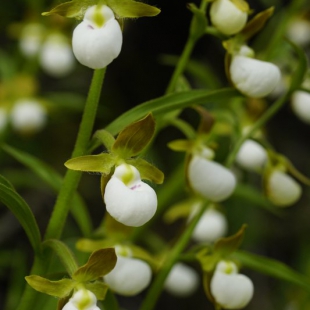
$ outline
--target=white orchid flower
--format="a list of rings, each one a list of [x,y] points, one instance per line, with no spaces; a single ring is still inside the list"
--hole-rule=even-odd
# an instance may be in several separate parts
[[[234,175],[231,171],[220,164],[200,155],[193,155],[189,163],[188,168],[188,177],[189,183],[191,187],[195,192],[208,199],[214,202],[219,202],[224,200],[230,196],[233,192],[235,188],[236,184],[236,179]]]
[[[234,55],[231,62],[230,67],[230,77],[233,83],[238,90],[242,93],[250,97],[255,98],[261,98],[266,96],[272,92],[276,87],[280,81],[281,75],[279,68],[275,65],[271,63],[251,58],[244,55]]]
[[[62,309],[63,310],[100,310],[100,308],[96,306],[96,304],[97,300],[95,295],[90,291],[85,289],[81,289],[76,292],[73,295],[68,302]]]
[[[110,215],[118,221],[128,226],[141,226],[151,219],[155,213],[157,208],[157,197],[155,191],[147,184],[141,181],[140,174],[138,170],[134,166],[126,164],[122,164],[117,166],[113,175],[107,184],[105,189],[104,198],[106,208]]]
[[[260,171],[263,167],[267,160],[267,153],[264,147],[263,147],[258,143],[254,140],[248,139],[243,143],[238,152],[236,158],[236,162],[243,168],[247,170],[254,171]]]
[[[176,263],[171,270],[169,274],[164,283],[164,288],[171,294],[180,297],[187,297],[191,295],[195,292],[198,287],[199,283],[199,277],[196,271],[192,268],[182,263]]]
[[[217,0],[212,3],[210,11],[210,16],[212,24],[222,33],[226,35],[230,35],[235,34],[242,30],[246,23],[248,14],[244,11],[237,7],[232,1],[228,0]]]
[[[254,287],[252,281],[246,276],[238,273],[237,266],[232,262],[220,261],[217,265],[213,276],[211,280],[210,287],[211,292],[216,302],[222,307],[226,309],[242,309],[249,303],[252,298],[254,291]]]
[[[152,277],[152,271],[149,265],[145,262],[139,259],[130,257],[131,255],[130,251],[126,251],[127,253],[122,252],[122,247],[116,247],[117,261],[116,265],[111,272],[104,276],[104,281],[112,290],[118,294],[126,296],[131,296],[139,294],[142,291],[149,285]],[[127,256],[120,255],[125,253]]]
[[[310,94],[304,91],[295,91],[292,95],[291,100],[292,108],[297,117],[304,122],[308,124],[310,124]]]
[[[62,77],[67,75],[73,70],[75,62],[74,55],[73,55],[71,47],[67,41],[66,37],[60,34],[53,34],[49,35],[42,45],[40,53],[40,63],[43,69],[50,75],[54,77]]]
[[[34,99],[20,99],[15,103],[10,115],[11,121],[13,128],[19,131],[23,132],[27,132],[36,131],[40,129],[45,125],[47,116],[46,109],[39,102]]]
[[[122,32],[119,24],[115,18],[113,11],[107,5],[95,5],[88,8],[86,12],[83,20],[75,29],[73,33],[72,43],[74,55],[80,63],[93,69],[98,69],[106,67],[109,64],[118,56],[121,50],[122,42]]]
[[[291,205],[298,201],[302,193],[302,189],[300,185],[294,179],[284,172],[275,169],[269,174],[267,178],[266,189],[267,196],[273,204],[282,207],[290,206]]]

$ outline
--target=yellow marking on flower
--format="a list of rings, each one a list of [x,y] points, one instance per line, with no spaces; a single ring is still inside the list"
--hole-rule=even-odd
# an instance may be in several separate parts
[[[98,26],[100,28],[104,25],[105,21],[104,17],[101,11],[101,5],[97,5],[95,11],[94,10],[93,20],[97,27]]]

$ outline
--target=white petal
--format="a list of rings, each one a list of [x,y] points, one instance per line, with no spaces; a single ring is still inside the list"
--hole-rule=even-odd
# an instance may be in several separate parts
[[[112,11],[107,6],[103,5],[101,8],[101,13],[105,21],[105,23],[100,27],[96,27],[92,17],[93,12],[96,6],[90,7],[86,12],[84,20],[76,27],[73,33],[72,43],[74,55],[80,63],[93,69],[98,69],[106,67],[109,64],[118,56],[121,50],[122,42],[122,32],[120,26],[113,16],[111,17]]]
[[[85,289],[81,289],[74,293],[74,294],[70,299],[68,303],[63,307],[63,310],[81,310],[79,309],[88,310],[100,310],[96,305],[97,300],[95,295],[90,291]]]
[[[226,309],[240,309],[245,307],[249,302],[252,298],[254,290],[253,282],[246,276],[241,274],[226,274],[219,271],[215,272],[211,280],[210,286],[211,292],[217,303],[221,306]]]
[[[258,60],[243,56],[238,55],[234,56],[230,66],[230,75],[232,81],[237,89],[241,92],[250,97],[256,98],[260,98],[265,96],[272,92],[279,82],[281,78],[281,74],[278,67],[271,63]]]
[[[269,175],[267,182],[267,195],[273,204],[284,207],[289,206],[295,203],[300,198],[302,191],[301,186],[295,180],[285,173],[281,171],[275,170]]]
[[[46,111],[42,105],[38,102],[34,100],[28,99],[22,99],[17,101],[14,106],[11,112],[11,119],[12,125],[16,130],[23,131],[31,131],[38,130],[42,128],[46,122]]]
[[[168,276],[165,282],[164,287],[167,291],[173,295],[181,297],[187,297],[195,292],[199,284],[199,278],[197,272],[193,269],[182,263],[176,263],[173,267]]]
[[[295,114],[303,121],[308,124],[310,124],[310,94],[306,92],[302,91],[295,91],[292,96],[291,100],[292,106],[292,108]]]
[[[223,166],[218,163],[211,161],[199,156],[193,156],[189,164],[188,169],[188,176],[191,188],[195,191],[204,197],[212,201],[217,202],[222,201],[229,197],[233,192],[236,185],[236,181],[235,177],[232,172]]]
[[[248,139],[244,142],[239,150],[237,155],[236,157],[236,161],[239,165],[245,169],[250,170],[259,171],[264,165],[267,159],[267,153],[266,151],[260,144],[253,140]]]
[[[107,184],[105,190],[104,199],[106,206],[106,208],[110,215],[118,221],[129,226],[141,226],[151,219],[155,213],[157,208],[157,197],[155,191],[147,184],[136,179],[135,172],[133,178],[129,184],[125,185],[121,179],[123,174],[119,172],[122,167],[117,167],[115,174],[112,177]],[[133,167],[133,171],[137,171],[136,167],[130,166]],[[127,173],[125,169],[123,173]]]
[[[40,63],[42,67],[46,72],[52,76],[57,77],[62,77],[68,74],[73,70],[75,62],[73,53],[70,45],[66,41],[64,37],[60,35],[50,35],[44,43],[41,49],[40,58]]]
[[[114,269],[108,274],[104,278],[104,280],[112,290],[121,295],[127,296],[131,296],[135,295],[139,293],[147,287],[151,281],[152,273],[151,269],[149,265],[143,261],[138,259],[120,256],[118,255],[117,263]]]
[[[301,19],[296,19],[289,23],[287,31],[287,35],[290,40],[299,45],[303,46],[307,45],[310,41],[310,35],[309,37],[310,29],[310,25],[309,21]]]
[[[193,239],[198,242],[213,242],[220,238],[224,236],[227,230],[227,221],[224,215],[216,210],[211,208],[204,213],[196,226],[192,235]]]
[[[212,24],[221,32],[227,35],[237,34],[245,25],[247,20],[247,13],[242,11],[234,5],[231,1],[227,0],[217,0],[212,3],[210,11],[210,16]]]

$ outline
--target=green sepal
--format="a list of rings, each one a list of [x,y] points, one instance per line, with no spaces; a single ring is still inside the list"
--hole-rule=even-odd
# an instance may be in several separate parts
[[[216,302],[213,296],[212,295],[210,288],[210,284],[212,277],[210,273],[204,271],[202,280],[203,284],[203,287],[207,297],[215,306]]]
[[[101,173],[107,175],[109,174],[112,168],[116,163],[116,157],[111,154],[107,153],[101,153],[103,154],[93,155],[89,155],[73,158],[65,162],[65,166],[69,169],[79,171],[92,172],[96,172]]]
[[[192,201],[194,200],[188,199],[171,206],[167,212],[165,212],[164,217],[163,216],[164,221],[170,224],[181,218],[185,218],[189,216],[192,210],[193,204],[196,202]]]
[[[141,2],[129,0],[104,0],[106,1],[102,1],[102,2],[107,4],[114,12],[118,17],[123,18],[129,18],[150,17],[155,16],[159,14],[161,10],[153,6],[151,6]]]
[[[201,134],[209,134],[214,124],[214,117],[204,108],[200,106],[195,106],[194,109],[199,113],[200,117],[200,121],[198,129],[198,133]]]
[[[231,236],[223,238],[221,238],[215,243],[214,247],[214,251],[218,253],[223,257],[227,256],[233,253],[239,248],[242,243],[244,237],[245,229],[248,227],[244,223],[237,233]]]
[[[242,0],[230,0],[237,8],[243,12],[248,12],[246,13],[250,12],[250,8],[248,3],[246,1]]]
[[[102,249],[96,251],[92,253],[87,263],[79,268],[72,276],[73,279],[79,282],[84,282],[93,281],[105,275],[111,271],[115,267],[117,259],[114,248],[108,248]]]
[[[57,310],[62,310],[63,308],[69,300],[70,298],[70,296],[68,296],[64,298],[60,298],[58,301],[57,306]]]
[[[60,298],[64,298],[70,294],[73,289],[76,285],[76,281],[69,279],[62,279],[58,281],[52,281],[42,277],[36,275],[32,275],[30,276],[26,276],[25,278],[28,284],[34,289],[42,293],[43,293],[56,297]]]
[[[115,245],[115,241],[110,239],[105,239],[95,240],[84,238],[77,240],[76,247],[77,249],[84,252],[92,252],[105,248],[109,247],[113,247]]]
[[[103,174],[101,175],[100,184],[101,195],[104,202],[104,198],[105,188],[108,182],[112,176],[112,171],[107,175]]]
[[[95,294],[97,299],[100,300],[104,300],[108,289],[108,286],[104,283],[100,281],[96,281],[94,282],[85,284],[85,288]]]
[[[242,36],[245,42],[246,41],[253,37],[256,34],[262,29],[263,29],[266,23],[273,14],[274,12],[274,7],[270,7],[254,16],[246,25],[238,35]]]
[[[180,139],[172,141],[167,144],[170,149],[174,151],[185,152],[189,152],[194,148],[195,144],[195,142],[190,140]]]
[[[148,114],[147,116],[140,120],[131,124],[121,131],[112,147],[112,152],[118,155],[122,158],[126,159],[137,155],[147,146],[153,137],[155,130],[155,122],[152,114]]]
[[[111,151],[113,145],[115,141],[115,139],[112,134],[107,131],[103,129],[96,131],[93,137],[96,139],[97,139],[105,146],[108,151]]]
[[[219,252],[212,252],[210,247],[204,247],[203,249],[199,251],[196,255],[197,260],[199,261],[203,271],[209,273],[213,271],[216,265],[221,258],[221,257]]]
[[[187,8],[193,13],[194,17],[191,24],[190,29],[190,36],[197,40],[198,39],[202,36],[204,35],[206,27],[208,26],[208,22],[206,16],[206,14],[204,10],[200,9],[193,3],[187,3]]]
[[[164,180],[164,173],[160,170],[148,162],[141,158],[137,158],[133,159],[125,160],[127,161],[125,162],[137,168],[140,174],[141,178],[141,179],[148,180],[156,184],[162,184]]]

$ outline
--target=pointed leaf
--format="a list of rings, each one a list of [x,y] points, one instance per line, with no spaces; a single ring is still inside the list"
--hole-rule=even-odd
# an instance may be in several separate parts
[[[4,176],[0,175],[0,184],[2,184],[12,190],[15,191],[15,188],[14,187],[9,180],[7,180]]]
[[[126,161],[127,163],[136,167],[139,171],[141,178],[141,179],[148,180],[157,184],[162,184],[164,180],[164,176],[163,172],[148,162],[143,159],[139,158],[135,158],[137,159],[131,159]]]
[[[111,8],[118,17],[123,18],[130,18],[149,17],[158,15],[160,13],[160,9],[157,8],[146,4],[141,2],[129,0],[105,0],[106,4]]]
[[[237,259],[245,266],[249,268],[268,275],[281,280],[284,280],[299,286],[310,292],[310,281],[309,277],[299,273],[283,263],[273,259],[243,251],[236,251],[233,257]]]
[[[219,239],[215,244],[214,247],[215,252],[219,252],[222,256],[226,256],[231,254],[237,250],[240,246],[242,243],[246,227],[248,226],[244,224],[237,233],[231,236],[224,238]]]
[[[95,294],[97,299],[100,300],[104,300],[108,289],[108,287],[105,283],[97,281],[96,281],[92,283],[87,283],[85,286],[86,289],[89,290]]]
[[[89,155],[73,158],[69,160],[65,163],[65,165],[68,169],[80,171],[91,172],[97,172],[102,173],[106,175],[110,173],[111,169],[115,164],[115,162],[116,158],[112,155],[108,153],[101,153],[103,154],[95,155]]]
[[[117,259],[114,248],[107,248],[105,249],[101,249],[92,253],[87,263],[78,269],[72,276],[74,280],[82,282],[86,282],[95,280],[105,275],[111,271],[115,267]]]
[[[26,276],[25,278],[28,284],[34,289],[42,293],[43,293],[60,298],[64,298],[64,297],[68,296],[75,286],[76,282],[70,279],[64,279],[57,281],[51,281],[42,277],[36,275],[32,275],[30,276]]]
[[[123,158],[127,158],[138,155],[148,144],[151,140],[154,134],[155,130],[155,122],[152,114],[148,114],[147,116],[140,120],[131,124],[121,131],[118,136],[112,148],[113,152],[119,155]]]
[[[66,270],[70,276],[78,269],[78,266],[76,261],[71,250],[70,250],[66,244],[59,240],[53,239],[49,239],[43,243],[43,247],[44,246],[51,248],[57,255],[63,264],[65,266]]]
[[[41,251],[41,237],[39,229],[37,223],[33,214],[29,206],[24,200],[12,187],[8,187],[2,183],[0,183],[0,201],[5,205],[6,205],[19,221],[21,225],[24,229],[31,244],[35,252],[38,253]],[[5,179],[2,175],[2,182],[5,182]],[[5,183],[10,183],[8,181]]]

